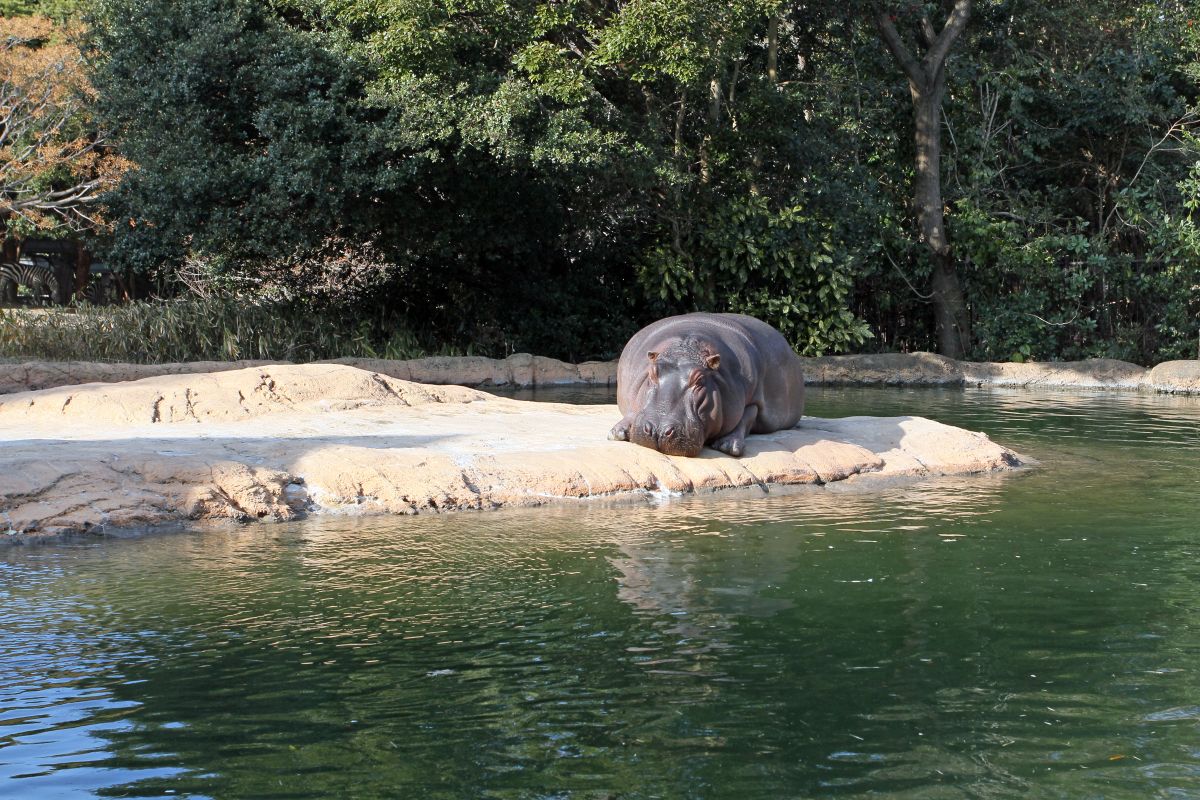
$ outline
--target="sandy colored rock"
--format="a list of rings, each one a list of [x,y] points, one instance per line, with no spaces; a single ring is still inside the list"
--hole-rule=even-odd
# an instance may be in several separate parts
[[[207,361],[180,363],[152,364],[108,363],[71,361],[65,362],[28,361],[19,363],[0,363],[0,395],[71,385],[99,382],[111,383],[137,380],[149,377],[176,374],[192,374],[233,370],[281,362],[255,361],[221,362]]]
[[[175,375],[116,384],[96,383],[23,393],[0,399],[0,423],[43,422],[55,419],[86,420],[95,427],[118,426],[133,423],[172,423],[251,418],[270,413],[355,409],[366,406],[404,406],[446,402],[470,402],[486,397],[479,392],[457,386],[426,386],[383,376],[378,373],[330,364],[317,364],[304,366],[278,365],[212,373]]]
[[[435,357],[407,360],[344,358],[319,363],[347,365],[406,381],[442,385],[535,387],[557,385],[585,385],[614,386],[616,381],[616,362],[586,362],[576,365],[541,356],[519,353],[503,359],[480,357]],[[281,361],[247,361],[229,362],[198,362],[155,364],[32,361],[20,363],[0,363],[0,395],[78,384],[124,382],[165,375],[188,375],[290,363]]]
[[[589,361],[578,364],[578,371],[581,381],[586,384],[601,386],[616,386],[617,378],[617,361]]]
[[[1150,369],[1132,363],[1111,359],[1093,359],[1071,362],[960,362],[930,353],[835,356],[805,359],[807,382],[811,385],[865,385],[1010,387],[1040,389],[1071,389],[1200,394],[1200,361],[1168,361]]]
[[[959,386],[984,387],[988,386],[1188,393],[1200,393],[1200,361],[1172,361],[1151,369],[1112,359],[1096,359],[1074,362],[1005,363],[960,362],[929,353],[834,356],[804,359],[808,385]],[[404,381],[441,385],[533,387],[563,385],[614,387],[616,383],[616,362],[586,362],[577,365],[527,354],[515,354],[503,360],[478,357],[440,357],[405,360],[344,358],[324,363],[352,366]],[[243,361],[148,365],[65,362],[0,363],[0,395],[22,391],[93,382],[126,382],[152,376],[197,374],[284,363]]]
[[[878,354],[822,357],[804,359],[806,381],[811,384],[830,385],[961,385],[963,378],[962,370],[963,364],[950,358],[930,353],[914,353],[910,354]]]
[[[962,363],[964,381],[967,385],[984,386],[1137,390],[1145,385],[1148,370],[1135,364],[1111,359],[1091,359],[1077,362],[1023,363]]]
[[[1200,361],[1190,360],[1180,360],[1161,363],[1150,370],[1146,380],[1147,384],[1156,391],[1165,393],[1194,394],[1200,394]]]
[[[45,534],[126,528],[181,520],[214,518],[282,520],[313,513],[405,513],[534,505],[574,499],[711,491],[737,487],[827,483],[869,476],[919,476],[1012,469],[1023,459],[984,436],[915,417],[826,420],[806,418],[797,428],[748,438],[746,456],[737,460],[708,449],[695,459],[670,457],[635,445],[608,441],[606,432],[619,416],[616,406],[582,406],[521,402],[459,387],[421,385],[341,364],[268,366],[190,376],[165,376],[118,384],[95,384],[15,394],[0,400],[0,526],[10,541]]]
[[[483,357],[434,357],[403,361],[391,361],[380,359],[338,359],[330,363],[344,364],[415,382],[440,385],[453,384],[472,386],[512,386],[525,387],[598,383],[606,386],[606,376],[603,372],[541,356],[519,353],[503,359],[494,359]],[[615,383],[615,367],[611,379]]]

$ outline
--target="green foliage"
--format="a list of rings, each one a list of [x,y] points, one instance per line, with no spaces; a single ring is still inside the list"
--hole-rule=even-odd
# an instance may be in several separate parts
[[[421,3],[277,4],[283,15],[250,0],[176,0],[148,5],[138,0],[107,0],[96,42],[96,78],[105,112],[124,134],[123,148],[141,167],[112,199],[121,225],[106,258],[125,268],[168,276],[191,255],[245,274],[333,236],[376,243],[401,278],[382,285],[361,311],[401,313],[416,327],[447,341],[480,341],[497,356],[521,342],[536,342],[553,352],[585,358],[606,355],[619,345],[608,330],[578,323],[577,308],[594,300],[615,311],[627,302],[619,277],[630,259],[620,243],[634,220],[625,207],[627,187],[612,177],[611,145],[618,133],[588,124],[592,101],[576,106],[582,85],[542,49],[526,48],[530,11],[478,3],[459,9]],[[563,302],[557,314],[544,303],[562,285],[578,287],[586,300]],[[206,19],[205,26],[180,25],[182,19]]]
[[[271,258],[320,241],[357,217],[355,194],[373,152],[354,104],[362,83],[356,83],[354,68],[314,42],[318,35],[289,28],[257,4],[240,0],[175,0],[163,3],[140,0],[103,0],[95,43],[95,81],[100,94],[100,111],[119,135],[122,152],[139,166],[108,201],[116,219],[121,220],[110,253],[111,260],[146,272],[181,261],[188,251],[223,256],[235,264]]]
[[[67,361],[75,360],[109,362],[152,363],[239,359],[305,361],[343,357],[406,359],[427,355],[427,351],[399,320],[386,318],[350,318],[329,313],[317,314],[298,305],[222,297],[201,300],[189,299],[132,303],[127,305],[47,310],[0,309],[0,358],[32,358]]]
[[[800,203],[774,211],[764,197],[752,195],[743,200],[732,201],[712,215],[699,232],[698,240],[686,259],[667,247],[653,250],[641,267],[639,278],[662,299],[697,308],[743,313],[771,320],[803,355],[850,351],[872,336],[869,330],[848,308],[853,282],[853,264],[835,263],[835,255],[844,255],[849,248],[834,239],[834,225],[815,218]]]
[[[706,85],[715,75],[724,62],[740,55],[757,28],[761,26],[773,4],[723,0],[641,0],[625,4],[596,31],[598,45],[592,59],[598,64],[618,69],[638,84],[659,83],[667,79],[684,86]]]
[[[40,15],[48,17],[58,22],[81,18],[89,9],[93,0],[0,0],[0,17],[7,17],[31,15]]]
[[[911,233],[912,121],[908,87],[866,20],[873,3],[781,5],[763,0],[638,0],[617,5],[533,0],[100,0],[92,63],[101,112],[121,133],[121,151],[139,165],[109,202],[119,226],[104,256],[117,267],[155,276],[166,294],[197,259],[258,292],[280,263],[300,264],[331,238],[378,248],[351,273],[377,272],[346,312],[367,319],[399,319],[431,338],[497,356],[520,348],[575,359],[614,356],[631,330],[659,315],[697,309],[748,312],[777,325],[805,353],[934,348],[927,257]],[[1200,80],[1200,31],[1187,4],[1106,0],[976,0],[971,23],[948,66],[943,165],[948,227],[978,337],[974,358],[1035,359],[1113,356],[1148,362],[1193,353],[1200,328],[1199,147],[1192,137]],[[317,308],[327,293],[317,271],[299,270],[286,295],[299,307]],[[898,25],[911,24],[913,4],[897,4]]]
[[[1005,359],[1014,354],[1037,359],[1108,357],[1155,363],[1193,350],[1198,333],[1197,252],[1188,242],[1193,223],[1187,197],[1197,190],[1185,178],[1200,161],[1200,150],[1188,131],[1196,125],[1197,82],[1180,44],[1188,25],[1182,8],[1097,2],[1080,4],[1022,2],[984,6],[976,41],[981,55],[960,70],[971,91],[958,94],[946,111],[954,132],[951,228],[966,268],[964,276],[978,326],[977,358]],[[1022,31],[1005,30],[1014,12],[1022,21]]]

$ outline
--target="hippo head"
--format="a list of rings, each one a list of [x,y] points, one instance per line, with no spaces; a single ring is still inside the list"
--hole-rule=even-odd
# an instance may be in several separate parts
[[[686,340],[660,352],[654,351],[647,353],[647,375],[641,411],[636,415],[629,429],[629,441],[671,455],[697,457],[708,440],[719,433],[721,417],[721,395],[716,380],[716,373],[720,366],[720,356],[709,344],[695,340]]]

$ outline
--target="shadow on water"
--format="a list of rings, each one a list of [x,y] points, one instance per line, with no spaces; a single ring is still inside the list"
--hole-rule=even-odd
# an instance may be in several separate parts
[[[976,428],[1043,461],[1041,469],[1016,475],[930,480],[863,491],[834,486],[752,497],[694,498],[384,520],[342,519],[0,554],[0,797],[695,797],[1129,798],[1194,796],[1200,779],[1197,727],[1200,582],[1193,495],[1200,476],[1197,405],[926,391],[870,394],[813,391],[813,414],[917,414]]]

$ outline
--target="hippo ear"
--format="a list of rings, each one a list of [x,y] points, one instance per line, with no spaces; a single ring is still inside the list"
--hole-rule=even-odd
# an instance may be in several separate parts
[[[657,367],[657,361],[659,353],[651,350],[647,355],[650,363],[648,370],[648,378],[651,383],[657,384],[659,379]]]
[[[716,370],[720,367],[721,358],[719,354],[715,353],[710,353],[705,355],[704,360],[707,367],[711,370]]]

